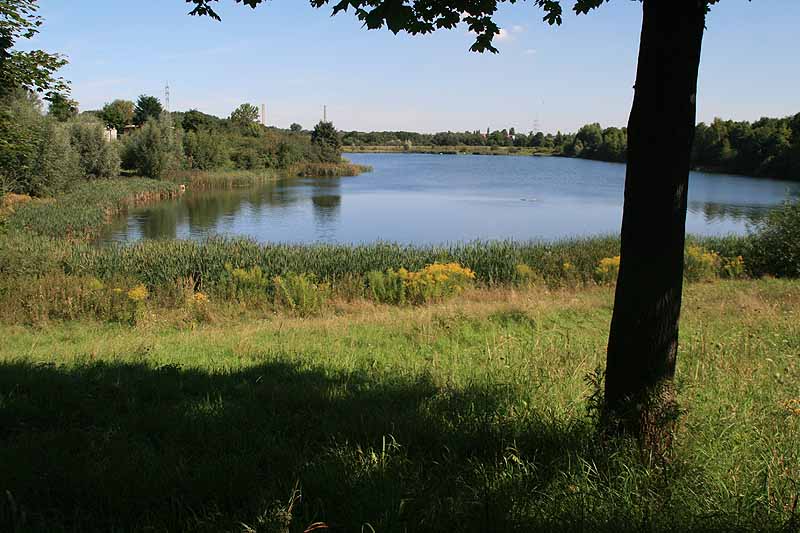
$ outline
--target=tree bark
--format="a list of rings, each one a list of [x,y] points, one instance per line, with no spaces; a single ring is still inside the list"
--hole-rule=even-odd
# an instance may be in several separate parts
[[[705,0],[644,0],[642,28],[634,100],[628,124],[627,166],[621,238],[621,260],[607,354],[604,413],[613,428],[642,437],[654,444],[663,439],[674,404],[672,382],[675,371],[682,290],[688,179],[696,119],[696,91],[706,8]]]

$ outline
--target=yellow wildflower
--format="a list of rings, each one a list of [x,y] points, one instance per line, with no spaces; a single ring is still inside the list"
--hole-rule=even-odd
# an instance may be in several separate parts
[[[613,257],[609,257],[601,259],[595,271],[596,279],[599,283],[611,283],[616,280],[620,264],[620,256]]]
[[[137,302],[142,301],[148,298],[149,293],[146,287],[142,284],[141,284],[129,290],[127,294],[129,300]]]
[[[208,296],[202,292],[196,292],[193,297],[193,301],[197,304],[204,304],[208,302]]]
[[[717,277],[721,259],[718,253],[708,250],[701,246],[692,244],[687,246],[685,255],[684,276],[689,281],[710,281]]]

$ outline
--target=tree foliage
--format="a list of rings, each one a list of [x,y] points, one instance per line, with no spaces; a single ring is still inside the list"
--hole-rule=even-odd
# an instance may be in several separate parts
[[[431,146],[486,146],[529,147],[550,149],[556,147],[560,148],[567,136],[561,133],[554,134],[539,132],[532,132],[528,134],[516,132],[512,135],[511,129],[489,130],[486,134],[478,130],[459,132],[449,131],[432,134],[404,131],[393,131],[361,132],[355,131],[341,132],[341,143],[346,146],[412,146],[416,145]]]
[[[701,123],[697,124],[691,159],[692,167],[696,169],[792,180],[800,180],[800,113],[782,118],[762,118],[754,122],[725,120],[716,117],[710,124]],[[560,147],[564,155],[598,160],[622,162],[626,161],[627,128],[602,128],[597,123],[584,126],[575,135],[567,135]]]
[[[332,122],[320,121],[315,127],[311,135],[311,142],[322,150],[324,160],[332,162],[336,162],[340,160],[341,142],[338,134]]]
[[[516,0],[486,0],[475,2],[464,0],[311,0],[311,6],[318,8],[328,5],[332,6],[333,15],[352,9],[357,17],[369,29],[379,29],[385,27],[394,33],[405,32],[413,35],[430,33],[442,29],[453,29],[461,22],[477,37],[470,50],[478,52],[490,51],[496,53],[497,49],[492,44],[494,37],[500,33],[500,28],[493,19],[499,4],[516,2]],[[530,0],[544,11],[543,20],[549,24],[561,24],[563,12],[560,0]],[[219,16],[213,8],[213,4],[218,0],[187,0],[195,5],[190,14],[211,17],[220,20]],[[577,14],[585,14],[609,0],[575,0],[571,9]],[[265,0],[236,0],[236,2],[255,8]],[[718,0],[700,0],[714,3]]]
[[[66,96],[60,93],[55,93],[50,99],[49,108],[48,113],[57,120],[63,122],[75,117],[78,113],[78,103]]]
[[[26,193],[36,196],[51,196],[67,189],[73,184],[84,177],[81,166],[79,154],[72,142],[69,126],[53,120],[44,120],[39,133],[38,147]]]
[[[717,118],[710,124],[700,123],[697,127],[695,142],[693,148],[693,165],[699,168],[750,175],[765,176],[787,179],[800,180],[800,113],[793,116],[782,118],[762,118],[754,122],[724,120]]]
[[[144,125],[149,119],[157,119],[161,116],[163,109],[161,102],[156,97],[144,95],[140,95],[135,105],[133,121],[137,125]]]
[[[36,188],[34,171],[37,156],[41,151],[42,139],[40,135],[44,119],[41,113],[41,103],[36,97],[20,89],[14,95],[5,97],[0,108],[0,180],[3,191],[31,194]]]
[[[106,140],[104,124],[96,120],[84,120],[73,121],[70,125],[70,131],[71,141],[78,154],[81,172],[87,179],[118,177],[120,170],[120,159],[118,151],[112,143]]]
[[[202,112],[196,109],[192,109],[184,113],[173,113],[173,115],[181,125],[186,132],[195,131],[211,128],[220,124],[223,121],[217,117]]]
[[[184,153],[186,157],[187,164],[190,168],[202,170],[210,170],[220,168],[226,165],[229,159],[229,150],[227,140],[224,136],[215,133],[204,129],[197,130],[187,130],[183,140]]]
[[[170,172],[178,169],[182,166],[183,158],[183,149],[181,135],[182,130],[175,128],[170,117],[165,114],[157,118],[150,117],[141,128],[123,138],[123,163],[125,167],[134,170],[141,175],[154,179],[162,179]]]
[[[110,103],[105,104],[99,115],[108,128],[113,128],[121,132],[125,126],[132,124],[135,112],[135,105],[132,101],[120,99],[116,99]]]
[[[254,105],[247,103],[243,103],[232,112],[230,116],[230,121],[235,124],[241,126],[246,126],[258,121],[260,115],[258,108]]]
[[[105,140],[103,124],[95,120],[80,117],[61,122],[52,115],[43,116],[40,98],[20,88],[14,95],[6,97],[0,107],[0,186],[3,191],[42,196],[52,195],[70,188],[79,180],[116,177],[119,172],[119,158],[115,144]]]
[[[599,123],[593,123],[582,126],[578,132],[572,135],[565,135],[562,142],[558,146],[563,155],[588,159],[617,162],[624,162],[626,157],[627,143],[627,128],[610,127],[603,129]]]
[[[41,50],[21,51],[12,49],[20,39],[29,40],[38,33],[43,23],[42,18],[36,14],[38,7],[36,0],[3,0],[0,4],[0,97],[8,95],[20,88],[44,94],[48,100],[57,94],[69,94],[69,84],[62,78],[56,76],[56,72],[67,63],[66,59],[57,54],[51,54]]]
[[[724,120],[717,118],[709,124],[701,123],[697,126],[691,161],[694,169],[800,181],[800,113],[782,118],[762,118],[754,122]],[[626,162],[628,131],[626,127],[602,127],[598,122],[582,126],[576,133],[545,134],[541,132],[517,133],[512,137],[508,129],[492,131],[485,135],[478,131],[456,132],[449,131],[432,134],[400,131],[372,132],[342,132],[341,139],[344,146],[401,146],[408,141],[413,145],[455,146],[510,146],[552,148],[555,152],[565,156],[614,162]]]

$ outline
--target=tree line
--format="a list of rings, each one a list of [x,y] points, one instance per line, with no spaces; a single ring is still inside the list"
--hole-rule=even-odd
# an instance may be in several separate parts
[[[333,163],[341,161],[339,136],[331,123],[320,123],[309,133],[297,125],[289,131],[266,127],[258,123],[258,109],[250,104],[242,104],[226,119],[195,110],[167,113],[157,97],[141,95],[136,102],[117,99],[94,111],[78,112],[78,104],[62,94],[52,95],[47,106],[33,91],[19,89],[0,97],[0,191],[42,196],[52,195],[65,190],[78,180],[114,178],[126,172],[161,180],[176,170],[211,170],[226,169],[245,170],[286,169],[298,163]],[[111,133],[114,129],[120,134],[116,141]]]
[[[800,113],[793,116],[781,118],[762,118],[754,122],[715,119],[709,124],[701,122],[696,126],[694,143],[691,154],[691,164],[694,169],[800,181]],[[598,123],[583,126],[575,135],[570,135],[561,148],[561,153],[567,156],[608,161],[624,162],[626,158],[627,128],[602,128]]]
[[[438,146],[503,146],[530,147],[552,149],[560,147],[568,137],[560,132],[556,134],[546,134],[542,132],[532,132],[528,134],[518,132],[513,128],[490,131],[488,127],[485,133],[478,130],[459,132],[448,131],[430,134],[404,131],[390,131],[368,132],[350,131],[342,132],[341,140],[344,146],[411,146],[415,145]]]
[[[159,179],[176,170],[185,169],[191,170],[240,169],[244,170],[285,169],[297,163],[339,162],[340,158],[339,138],[332,124],[322,122],[310,133],[296,125],[290,130],[268,128],[258,123],[258,109],[250,104],[242,104],[227,118],[221,118],[195,110],[167,113],[156,97],[143,95],[135,102],[119,99],[112,101],[99,110],[78,113],[78,103],[59,93],[52,95],[45,113],[45,103],[33,92],[21,88],[0,97],[0,190],[42,196],[54,194],[66,189],[77,180],[115,177],[125,170],[144,176]],[[120,133],[119,140],[112,140],[112,129]]]
[[[693,169],[800,181],[800,114],[783,118],[762,118],[754,122],[715,119],[710,124],[698,123],[690,161]],[[582,126],[576,133],[555,133],[531,132],[527,134],[516,132],[513,128],[490,131],[441,132],[432,134],[398,131],[365,132],[351,131],[342,133],[342,144],[346,146],[403,146],[411,149],[414,145],[437,146],[499,146],[540,148],[562,156],[613,162],[626,162],[628,137],[627,128],[609,127],[603,128],[598,122]]]

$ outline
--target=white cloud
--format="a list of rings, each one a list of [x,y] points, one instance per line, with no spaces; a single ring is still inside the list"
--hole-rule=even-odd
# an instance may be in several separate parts
[[[537,53],[536,49],[527,49],[524,51],[524,55],[534,55]]]
[[[522,33],[524,32],[526,28],[524,26],[520,25],[515,25],[511,27],[511,32],[514,33]]]
[[[511,37],[510,33],[504,28],[500,28],[498,33],[494,38],[495,40],[500,41],[506,41],[510,39]]]

